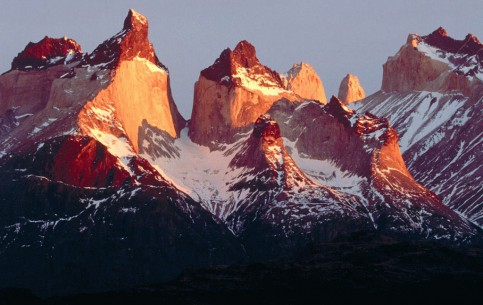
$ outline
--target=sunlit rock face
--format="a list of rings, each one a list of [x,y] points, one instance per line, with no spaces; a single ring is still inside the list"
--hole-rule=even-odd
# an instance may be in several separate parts
[[[71,39],[44,39],[36,44],[30,44],[14,61],[10,70],[0,76],[0,195],[0,287],[27,287],[42,296],[112,290],[168,280],[188,269],[231,263],[243,259],[244,251],[233,235],[196,201],[175,186],[150,163],[137,153],[146,128],[156,129],[172,142],[186,122],[178,113],[171,96],[168,70],[158,61],[148,38],[148,25],[145,17],[131,10],[125,20],[123,30],[103,43],[90,54],[82,54],[79,46]]]
[[[443,28],[439,28],[430,34],[425,36],[410,34],[406,42],[395,56],[389,57],[384,67],[382,90],[349,106],[360,112],[368,111],[378,116],[387,118],[400,137],[400,149],[410,173],[422,184],[436,194],[447,205],[480,226],[483,226],[483,217],[481,201],[483,194],[481,187],[482,179],[483,161],[480,153],[482,142],[482,122],[481,109],[483,102],[483,62],[479,51],[483,46],[474,35],[469,34],[462,40],[456,40],[450,37]]]
[[[184,120],[179,113],[171,95],[168,69],[160,63],[148,38],[148,23],[145,17],[131,9],[124,22],[124,27],[122,31],[103,43],[81,64],[94,65],[102,69],[107,68],[113,69],[110,74],[112,78],[109,84],[87,103],[79,115],[79,126],[82,132],[92,136],[102,142],[106,140],[103,134],[112,134],[116,137],[121,136],[127,137],[135,152],[139,152],[139,136],[144,121],[151,126],[167,132],[173,138],[178,137],[180,128],[184,125]]]
[[[199,79],[195,84],[194,95],[194,101],[189,133],[190,138],[196,143],[211,147],[215,147],[224,142],[232,142],[235,134],[245,127],[250,125],[270,108],[273,103],[281,98],[292,100],[300,99],[293,91],[286,90],[278,73],[261,64],[256,56],[255,48],[246,41],[241,41],[233,51],[229,49],[224,50],[213,65],[201,71]]]
[[[383,80],[381,89],[386,92],[398,92],[419,91],[423,90],[437,92],[445,92],[453,90],[458,90],[469,96],[475,87],[481,86],[483,78],[483,62],[478,53],[483,46],[474,35],[468,34],[464,40],[456,40],[448,36],[446,31],[442,27],[423,37],[416,34],[409,34],[406,45],[403,45],[397,54],[389,58],[383,66]]]
[[[18,69],[19,70],[27,71],[35,69],[40,70],[58,64],[67,64],[80,59],[82,52],[80,45],[75,41],[66,37],[56,39],[45,36],[43,39],[36,43],[30,42],[20,54],[12,60],[12,70]]]
[[[172,99],[168,70],[160,63],[148,38],[148,24],[145,17],[134,11],[130,10],[124,22],[123,30],[100,45],[91,54],[82,54],[80,46],[71,39],[66,38],[56,39],[46,38],[35,44],[30,43],[15,59],[11,66],[15,68],[0,77],[0,117],[9,122],[4,129],[10,133],[1,141],[6,149],[0,152],[0,158],[9,150],[15,150],[50,137],[72,134],[91,136],[103,144],[119,157],[131,156],[139,150],[139,135],[143,133],[143,124],[155,127],[166,132],[169,137],[176,138],[185,123]]]
[[[281,76],[287,89],[292,91],[299,96],[304,99],[309,100],[313,100],[317,101],[322,104],[326,104],[327,100],[322,82],[317,74],[313,68],[308,64],[303,62],[299,64],[294,64],[292,68],[284,75]]]
[[[359,80],[357,76],[351,74],[347,74],[341,82],[339,89],[338,96],[346,105],[351,103],[362,99],[366,96],[363,88],[359,82]]]

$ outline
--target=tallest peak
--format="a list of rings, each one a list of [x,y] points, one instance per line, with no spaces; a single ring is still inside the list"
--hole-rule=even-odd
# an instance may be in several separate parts
[[[130,9],[127,16],[124,21],[124,30],[134,29],[139,30],[143,28],[148,26],[148,21],[146,17],[132,9]]]
[[[88,65],[99,65],[104,68],[112,69],[117,67],[120,62],[133,60],[135,58],[141,58],[145,59],[167,71],[166,67],[160,63],[148,38],[148,21],[145,16],[131,9],[124,21],[124,25],[122,30],[114,36],[100,44],[85,60]]]

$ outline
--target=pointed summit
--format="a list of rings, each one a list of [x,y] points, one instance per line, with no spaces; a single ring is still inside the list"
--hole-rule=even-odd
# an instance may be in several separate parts
[[[255,48],[252,44],[245,40],[241,40],[237,45],[233,51],[233,61],[242,66],[246,68],[251,68],[257,65],[261,65],[257,57],[256,56],[256,52]]]
[[[446,29],[440,26],[440,27],[431,33],[430,35],[436,36],[437,35],[444,37],[448,36]]]
[[[284,81],[286,89],[292,91],[299,96],[304,99],[311,100],[315,100],[322,104],[326,104],[327,100],[322,82],[312,66],[306,63],[301,62],[300,64],[294,64],[292,68],[284,75],[282,77]]]
[[[127,16],[124,21],[124,25],[123,29],[127,31],[131,29],[138,30],[138,31],[144,28],[148,28],[148,21],[146,17],[132,9],[130,9]]]
[[[332,95],[330,99],[330,101],[325,107],[328,113],[332,114],[335,117],[341,120],[344,124],[349,125],[350,125],[349,118],[352,116],[356,113],[355,111],[344,106],[344,102],[337,98],[337,97]]]
[[[233,51],[229,48],[225,49],[215,61],[213,65],[201,71],[200,75],[210,80],[239,87],[248,85],[253,87],[254,84],[246,84],[256,78],[259,86],[264,87],[283,87],[282,81],[277,72],[260,63],[256,55],[256,50],[254,46],[246,40],[243,40],[238,43]]]
[[[95,65],[102,68],[113,69],[117,67],[121,61],[128,61],[137,58],[144,59],[158,66],[167,72],[167,68],[159,61],[149,40],[148,35],[149,28],[147,18],[131,9],[124,21],[124,25],[123,30],[111,38],[105,41],[96,48],[86,59],[83,65]]]
[[[97,134],[96,130],[102,130],[116,137],[126,137],[134,152],[138,153],[143,149],[142,145],[146,130],[152,128],[165,132],[167,137],[176,138],[185,122],[179,113],[172,97],[168,69],[160,63],[148,38],[148,22],[146,17],[131,9],[125,18],[123,30],[101,44],[88,56],[82,65],[101,70],[109,69],[116,72],[110,74],[112,78],[107,88],[103,90],[83,108],[79,116],[79,125],[83,133],[93,137],[109,147],[110,143]],[[95,116],[97,109],[108,109],[111,113],[107,121],[101,116]]]
[[[286,89],[278,73],[261,63],[257,58],[255,46],[244,40],[239,42],[233,51],[228,48],[222,51],[220,55],[211,66],[201,71],[200,76],[195,85],[194,101],[189,132],[189,136],[195,143],[209,146],[213,148],[220,147],[221,143],[231,143],[234,139],[234,135],[242,129],[252,124],[262,114],[266,113],[275,101],[285,98],[291,101],[302,99],[291,91]]]
[[[365,94],[364,90],[360,84],[357,76],[351,74],[347,74],[345,78],[341,82],[339,89],[338,96],[346,105],[364,98]]]

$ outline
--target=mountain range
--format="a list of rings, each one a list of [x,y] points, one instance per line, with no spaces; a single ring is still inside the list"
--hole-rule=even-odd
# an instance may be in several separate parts
[[[130,9],[120,32],[100,44],[92,53],[85,53],[74,39],[46,37],[36,43],[30,43],[13,59],[11,69],[0,76],[0,268],[0,287],[25,287],[43,296],[123,289],[172,279],[185,271],[211,266],[266,261],[294,254],[312,244],[328,243],[357,233],[380,234],[401,240],[427,240],[455,246],[481,245],[483,216],[481,177],[483,74],[482,44],[470,34],[463,40],[454,40],[441,28],[426,36],[410,34],[404,46],[384,64],[382,90],[367,96],[355,76],[349,74],[342,80],[338,96],[327,98],[322,82],[310,64],[300,62],[283,75],[260,63],[254,46],[245,40],[221,52],[212,65],[202,70],[195,85],[191,119],[181,117],[171,93],[169,69],[159,60],[148,38],[148,19]]]

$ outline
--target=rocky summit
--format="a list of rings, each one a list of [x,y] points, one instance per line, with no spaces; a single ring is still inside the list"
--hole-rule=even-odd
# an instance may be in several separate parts
[[[357,76],[351,74],[347,74],[341,82],[339,87],[339,91],[338,96],[345,104],[349,104],[356,101],[363,99],[365,96],[365,92],[361,85]]]
[[[148,37],[148,18],[130,9],[121,30],[89,53],[84,53],[73,39],[47,37],[29,45],[12,61],[12,69],[0,75],[0,279],[0,288],[27,288],[42,297],[123,290],[163,283],[197,270],[249,266],[287,259],[296,261],[300,254],[321,247],[332,249],[337,244],[337,253],[326,257],[334,259],[365,236],[378,236],[356,249],[380,249],[406,256],[406,244],[412,255],[446,247],[478,247],[482,244],[481,167],[481,107],[482,97],[481,62],[477,48],[481,45],[473,35],[462,41],[451,39],[442,28],[427,36],[411,35],[400,51],[384,64],[382,90],[366,97],[356,77],[349,74],[341,83],[341,90],[327,102],[322,80],[308,63],[296,64],[284,75],[260,63],[254,46],[243,39],[232,49],[224,49],[214,63],[201,71],[194,87],[192,117],[187,121],[180,114],[171,93],[169,69],[159,60]],[[397,246],[380,245],[381,239]]]
[[[482,165],[481,149],[482,120],[480,116],[483,99],[483,79],[481,58],[477,50],[483,46],[474,35],[468,34],[464,40],[456,40],[450,37],[442,27],[425,36],[410,34],[408,39],[396,55],[389,57],[385,65],[381,90],[350,106],[357,111],[369,111],[377,115],[387,117],[400,136],[400,148],[409,170],[415,178],[439,196],[444,203],[480,226],[483,224],[481,179]]]

